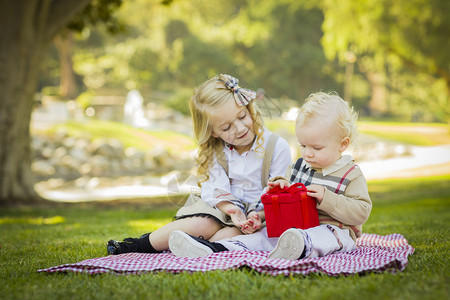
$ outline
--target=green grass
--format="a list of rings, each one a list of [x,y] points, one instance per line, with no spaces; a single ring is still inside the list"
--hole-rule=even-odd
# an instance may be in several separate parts
[[[139,129],[117,122],[97,120],[91,120],[84,122],[80,122],[70,121],[66,123],[55,125],[44,134],[53,135],[60,131],[66,132],[68,135],[76,137],[86,137],[92,140],[108,138],[112,138],[120,140],[125,147],[133,147],[145,151],[151,150],[156,146],[163,146],[171,152],[191,151],[196,148],[194,141],[191,137],[169,130],[149,130]]]
[[[114,138],[120,140],[125,147],[134,147],[144,151],[152,150],[155,146],[162,146],[172,153],[195,150],[196,146],[194,140],[188,136],[168,130],[149,130],[137,129],[121,123],[115,122],[96,120],[91,120],[84,122],[79,122],[71,121],[64,124],[56,125],[44,133],[52,135],[59,131],[65,131],[69,136],[82,137],[86,137],[92,140],[103,138]],[[450,133],[448,125],[444,124],[430,123],[411,123],[359,121],[358,125],[360,133],[391,141],[413,145],[424,146],[430,146],[450,144]],[[295,137],[295,122],[278,119],[267,119],[265,122],[268,128],[275,132],[285,132],[291,136]],[[36,134],[43,134],[43,132],[33,132]]]
[[[376,137],[385,140],[412,145],[421,146],[428,146],[445,145],[450,144],[450,129],[447,124],[429,123],[410,123],[374,121],[359,121],[358,126],[360,133]],[[266,124],[270,130],[278,132],[280,131],[287,131],[288,134],[294,136],[295,134],[295,122],[278,119],[266,120]]]
[[[260,274],[248,268],[237,270],[187,274],[156,273],[130,276],[73,274],[50,274],[36,273],[37,269],[75,262],[105,255],[105,241],[111,238],[121,238],[138,235],[155,229],[170,221],[176,207],[171,206],[155,209],[149,205],[140,207],[85,205],[9,208],[0,208],[0,299],[231,299],[447,299],[449,294],[449,271],[450,175],[446,176],[369,182],[369,188],[374,204],[372,213],[364,228],[364,232],[381,234],[400,233],[406,237],[415,250],[405,271],[394,274],[386,273],[333,277],[317,274],[305,276],[274,277]]]
[[[384,139],[398,142],[412,145],[425,146],[429,146],[450,144],[450,129],[447,124],[427,123],[406,123],[384,122],[377,122],[361,121],[357,123],[361,133],[370,135]]]

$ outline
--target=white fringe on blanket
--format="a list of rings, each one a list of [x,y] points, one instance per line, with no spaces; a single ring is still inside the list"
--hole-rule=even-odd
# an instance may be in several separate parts
[[[168,252],[159,254],[129,253],[85,260],[74,264],[66,264],[38,270],[38,272],[54,273],[59,272],[72,272],[94,274],[107,273],[127,275],[132,274],[142,274],[162,271],[174,273],[179,273],[184,271],[195,272],[203,272],[217,270],[237,269],[243,267],[249,267],[261,273],[272,275],[281,275],[306,274],[317,272],[333,276],[365,273],[370,272],[395,272],[404,270],[408,262],[408,256],[414,252],[414,248],[408,244],[407,240],[401,234],[394,234],[383,236],[372,234],[364,234],[357,241],[357,249],[349,252],[334,254],[324,257],[293,261],[278,259],[267,259],[269,252],[265,251],[229,251],[216,253],[200,258],[179,258]]]

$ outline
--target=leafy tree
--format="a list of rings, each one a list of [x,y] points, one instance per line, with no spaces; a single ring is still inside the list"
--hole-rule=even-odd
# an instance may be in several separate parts
[[[447,36],[450,31],[450,21],[447,14],[450,8],[450,2],[443,0],[401,0],[397,1],[379,0],[347,0],[339,1],[323,0],[323,7],[325,18],[323,27],[325,34],[323,40],[324,51],[331,60],[336,57],[345,63],[345,56],[348,51],[355,53],[358,58],[357,63],[371,84],[372,88],[371,107],[373,111],[388,112],[390,105],[388,92],[392,93],[394,98],[399,98],[406,94],[411,95],[408,91],[421,86],[420,93],[415,93],[407,102],[412,101],[425,106],[435,109],[438,102],[438,109],[448,115],[448,98],[450,94],[450,74],[448,62],[450,61],[450,41]],[[417,75],[415,80],[404,80],[412,74]],[[433,82],[434,88],[430,90],[430,82]],[[442,92],[446,95],[444,99],[440,99]],[[430,98],[440,98],[429,102]],[[438,87],[443,85],[442,89]]]
[[[31,155],[29,126],[33,104],[34,94],[37,84],[40,64],[50,44],[54,38],[69,22],[71,27],[81,29],[87,22],[94,23],[98,20],[104,21],[109,19],[110,14],[122,0],[96,0],[89,6],[91,0],[65,0],[53,1],[49,0],[17,1],[0,0],[1,11],[0,16],[0,87],[2,91],[0,98],[0,133],[1,137],[0,148],[0,205],[11,202],[18,203],[35,203],[42,200],[33,189],[34,184],[31,169]],[[83,16],[78,14],[84,9]]]
[[[73,38],[74,31],[79,33],[89,27],[93,27],[102,24],[110,34],[116,34],[124,31],[124,25],[118,19],[114,17],[114,12],[122,5],[122,0],[94,0],[84,8],[82,12],[76,15],[67,26],[56,35],[53,41],[58,53],[60,73],[60,80],[59,95],[63,98],[73,98],[78,94],[77,79],[77,75],[73,69],[72,56],[74,43]]]
[[[232,1],[226,2],[214,0],[210,1],[175,1],[171,6],[157,10],[148,9],[152,2],[135,1],[133,5],[135,12],[125,7],[122,14],[133,13],[130,32],[139,33],[113,48],[124,52],[121,61],[129,61],[127,68],[118,63],[114,65],[127,70],[128,78],[141,88],[173,90],[177,86],[185,86],[191,88],[211,76],[220,72],[234,74],[241,78],[242,83],[254,88],[263,87],[273,96],[303,99],[307,93],[320,89],[337,89],[334,78],[333,63],[327,61],[322,51],[320,42],[322,35],[321,25],[323,20],[323,14],[313,1],[280,1],[262,0]],[[128,49],[133,44],[134,53]],[[142,14],[143,10],[151,13]],[[153,23],[154,18],[159,23]]]
[[[33,188],[33,177],[31,171],[31,156],[29,127],[33,102],[33,96],[35,91],[40,63],[48,46],[59,30],[65,26],[76,13],[80,11],[88,4],[90,0],[68,0],[52,1],[48,0],[34,1],[16,0],[18,1],[1,0],[0,25],[0,87],[2,91],[0,98],[0,204],[12,201],[31,203],[40,199]]]
[[[323,15],[320,9],[310,1],[282,1],[272,5],[270,10],[264,13],[259,12],[256,3],[247,10],[248,22],[256,19],[262,23],[266,22],[271,25],[267,28],[267,37],[256,41],[253,46],[246,49],[245,57],[254,64],[253,75],[257,78],[258,86],[263,87],[277,97],[287,97],[302,100],[310,93],[320,90],[340,90],[336,84],[333,72],[325,72],[334,68],[332,63],[328,62],[322,50],[320,42],[323,34],[321,27]]]

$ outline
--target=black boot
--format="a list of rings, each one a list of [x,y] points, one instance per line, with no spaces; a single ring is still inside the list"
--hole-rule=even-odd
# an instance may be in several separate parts
[[[147,237],[151,234],[150,233],[146,233],[142,235],[141,234],[140,239],[146,237]]]
[[[115,255],[125,253],[135,252],[142,253],[158,253],[162,252],[154,249],[149,240],[149,233],[143,235],[139,238],[126,238],[121,242],[113,240],[108,241],[107,245],[107,249],[108,255]]]

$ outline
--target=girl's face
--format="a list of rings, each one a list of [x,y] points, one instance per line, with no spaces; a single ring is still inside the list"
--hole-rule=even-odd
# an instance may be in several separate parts
[[[241,154],[251,149],[255,136],[253,125],[253,121],[249,112],[245,106],[239,106],[233,101],[228,101],[226,104],[218,108],[213,108],[211,111],[212,133],[212,137],[220,138],[225,142],[231,145]]]
[[[342,152],[349,146],[349,138],[347,137],[342,138],[338,130],[330,120],[322,117],[313,117],[313,118],[296,127],[296,136],[301,148],[301,154],[303,159],[310,164],[313,168],[322,169],[332,165],[342,156]]]

